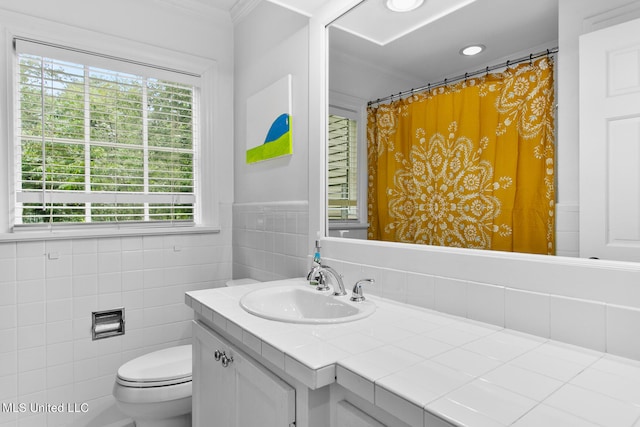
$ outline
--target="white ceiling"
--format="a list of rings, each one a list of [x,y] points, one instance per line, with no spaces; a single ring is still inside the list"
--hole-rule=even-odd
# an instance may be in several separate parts
[[[397,13],[388,9],[382,0],[366,1],[358,6],[356,12],[344,14],[333,26],[380,45],[385,45],[393,41],[451,13],[475,1],[476,0],[428,0],[421,7],[409,13]]]
[[[481,69],[491,65],[531,53],[532,48],[542,50],[556,46],[558,37],[558,0],[477,0],[468,5],[388,44],[382,46],[337,28],[346,20],[353,22],[370,20],[369,11],[364,8],[357,7],[335,22],[330,31],[330,51],[332,55],[338,54],[345,58],[355,58],[378,68],[382,68],[411,80],[427,84]],[[474,57],[466,57],[459,54],[460,48],[477,43],[487,46],[486,51]],[[388,21],[374,22],[378,28],[391,25]],[[367,0],[366,3],[383,4],[382,0]]]
[[[409,80],[425,84],[475,71],[508,59],[529,54],[536,49],[542,50],[557,46],[558,34],[558,0],[426,0],[424,5],[415,12],[400,14],[383,10],[383,0],[365,0],[362,4],[335,21],[330,30],[330,53],[371,65]],[[312,16],[316,10],[331,0],[266,0],[307,16]],[[188,0],[227,10],[250,9],[262,0]],[[459,54],[460,48],[477,43],[483,44],[488,48],[482,53],[474,57],[465,57]],[[436,14],[440,18],[381,46],[386,41],[392,38],[391,33],[404,33],[406,28],[416,28]],[[451,10],[454,3],[461,3],[464,7],[443,16],[443,8]]]

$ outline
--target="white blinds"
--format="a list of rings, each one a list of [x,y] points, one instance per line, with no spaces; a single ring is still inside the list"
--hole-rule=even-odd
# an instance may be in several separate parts
[[[357,124],[356,120],[330,113],[328,123],[328,215],[330,220],[357,220],[357,193]]]
[[[15,147],[16,195],[15,224],[115,222],[194,222],[197,151],[197,89],[192,83],[194,76],[123,61],[18,40],[16,47],[18,62],[16,69],[17,103]]]

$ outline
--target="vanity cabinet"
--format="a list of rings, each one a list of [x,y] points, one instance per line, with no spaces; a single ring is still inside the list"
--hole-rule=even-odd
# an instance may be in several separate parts
[[[215,332],[194,320],[193,325],[193,397],[192,410],[193,426],[198,427],[210,426],[231,427],[261,426],[266,427],[286,427],[295,425],[295,389],[290,386]]]
[[[339,426],[362,427],[385,427],[384,425],[354,406],[346,400],[341,400],[336,405],[336,425]]]

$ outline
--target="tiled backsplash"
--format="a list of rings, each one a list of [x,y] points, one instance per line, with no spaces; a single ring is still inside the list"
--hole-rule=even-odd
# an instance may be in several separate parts
[[[509,286],[463,280],[380,267],[362,263],[354,263],[323,257],[324,261],[335,268],[344,275],[345,286],[349,287],[362,278],[375,278],[375,285],[365,285],[365,295],[369,293],[398,301],[484,322],[519,331],[629,358],[640,360],[640,310],[634,307],[543,292],[528,291]]]
[[[233,204],[233,278],[251,278],[262,281],[275,280],[306,275],[310,263],[307,257],[310,251],[308,244],[308,228],[309,224],[308,205],[307,201],[299,202],[256,203]]]
[[[441,262],[443,255],[417,253],[405,250],[370,250],[365,246],[336,250],[336,244],[328,245],[323,251],[323,260],[344,274],[346,287],[350,287],[359,279],[370,277],[376,279],[376,285],[366,287],[364,292],[536,335],[640,360],[640,309],[640,298],[633,283],[633,272],[603,268],[585,269],[568,261],[566,266],[553,266],[543,274],[537,265],[522,258],[505,264],[496,259],[487,264],[487,260],[455,257],[454,261]],[[265,281],[304,276],[309,270],[311,249],[307,247],[308,207],[306,202],[282,202],[277,203],[236,204],[233,208],[233,270],[235,278],[249,277]],[[577,231],[578,213],[570,204],[562,207],[558,227],[564,230],[559,243],[570,256],[578,252]],[[464,269],[453,264],[464,262]],[[606,281],[606,289],[601,285]]]
[[[228,204],[221,214],[223,232],[214,234],[191,234],[12,242],[0,243],[0,401],[19,403],[87,403],[91,409],[88,414],[76,413],[16,413],[4,411],[0,413],[0,425],[13,425],[17,418],[19,425],[69,426],[73,418],[77,425],[88,425],[82,418],[100,414],[100,409],[113,403],[111,395],[117,369],[123,363],[146,352],[165,347],[190,342],[192,310],[183,304],[185,291],[221,286],[231,277],[231,208]],[[91,311],[125,306],[126,335],[94,341],[91,338]]]

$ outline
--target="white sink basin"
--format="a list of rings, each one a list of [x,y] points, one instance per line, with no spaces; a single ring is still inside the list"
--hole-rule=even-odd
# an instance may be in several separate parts
[[[354,321],[370,316],[375,310],[375,304],[369,300],[357,303],[349,301],[349,296],[336,297],[329,292],[321,292],[304,282],[299,282],[295,284],[263,288],[252,291],[244,295],[239,301],[242,308],[253,315],[272,320],[294,323],[329,324]]]

